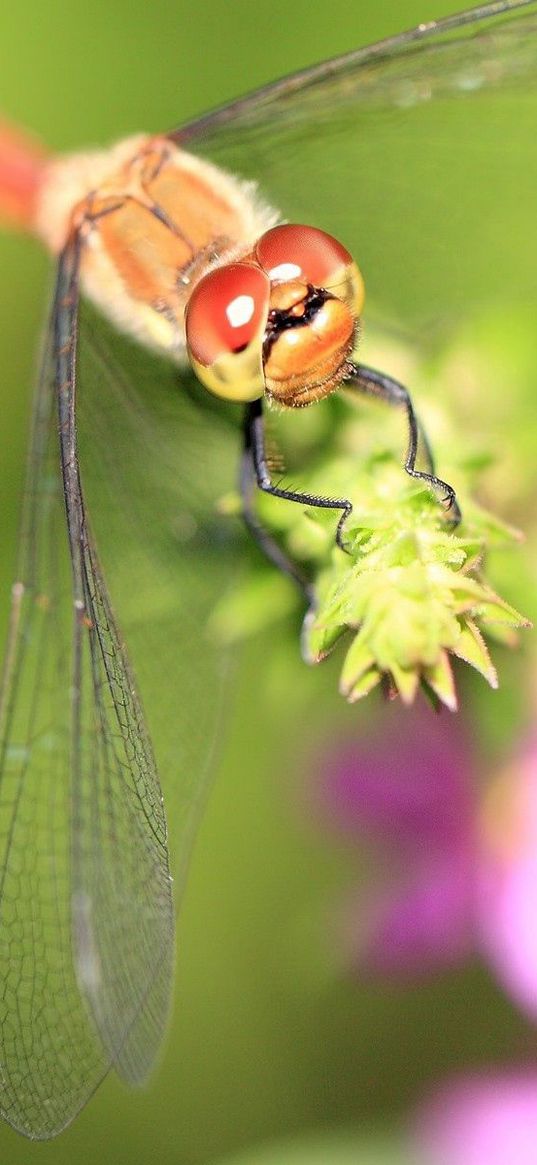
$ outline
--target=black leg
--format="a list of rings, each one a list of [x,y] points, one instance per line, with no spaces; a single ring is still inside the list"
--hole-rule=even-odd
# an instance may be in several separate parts
[[[240,490],[242,501],[242,515],[247,528],[265,555],[278,569],[292,578],[306,598],[310,606],[313,600],[313,589],[305,574],[300,569],[285,553],[274,537],[263,527],[256,514],[254,504],[254,489],[256,485],[255,474],[251,449],[245,447],[241,461],[240,480]]]
[[[359,364],[349,366],[349,379],[344,380],[344,386],[381,399],[390,404],[403,407],[406,411],[409,431],[409,441],[405,465],[406,472],[412,477],[426,481],[436,490],[442,491],[442,500],[450,514],[450,521],[455,526],[461,521],[461,513],[454,489],[447,483],[435,475],[432,453],[428,441],[418,422],[408,390],[398,382],[390,377],[363,365]],[[418,444],[420,435],[429,468],[428,472],[417,470],[415,466],[418,452]]]
[[[343,524],[353,509],[348,499],[332,499],[282,488],[272,482],[266,456],[262,400],[257,400],[246,405],[244,420],[244,448],[241,466],[240,486],[245,524],[267,557],[280,569],[291,576],[304,593],[311,606],[314,596],[313,587],[300,568],[287,556],[278,543],[261,525],[256,515],[253,500],[253,489],[256,484],[262,491],[277,497],[303,505],[342,511],[337,528],[336,541],[341,547],[341,535]]]

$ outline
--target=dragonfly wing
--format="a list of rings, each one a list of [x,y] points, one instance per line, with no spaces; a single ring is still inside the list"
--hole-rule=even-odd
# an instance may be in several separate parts
[[[107,1056],[123,1077],[134,1083],[145,1079],[161,1041],[168,1014],[173,974],[174,922],[165,814],[156,764],[133,674],[118,631],[88,521],[80,476],[76,415],[78,316],[78,243],[75,239],[66,249],[60,262],[56,299],[57,382],[61,460],[73,581],[73,627],[71,773],[72,826],[71,831],[73,951],[79,988],[88,1005]]]
[[[537,153],[533,131],[537,104],[537,4],[497,4],[428,26],[308,69],[201,118],[171,135],[176,141],[257,182],[286,219],[313,223],[335,234],[353,253],[367,280],[366,318],[374,315],[426,343],[484,299],[504,302],[507,288],[521,300],[533,296],[537,244],[533,223],[533,191],[537,174]]]
[[[71,773],[72,596],[65,526],[65,512],[60,480],[53,350],[49,339],[42,365],[34,412],[23,516],[19,575],[13,591],[12,611],[1,697],[1,726],[2,734],[0,804],[1,883],[0,888],[0,944],[2,995],[1,1103],[3,1116],[17,1129],[39,1139],[60,1131],[82,1106],[108,1068],[109,1061],[93,1027],[81,995],[72,957],[72,873],[73,795]]]
[[[238,133],[255,135],[266,130],[277,135],[288,131],[296,135],[299,124],[311,125],[313,119],[329,122],[347,108],[354,110],[362,104],[374,107],[411,99],[411,91],[399,88],[401,82],[410,83],[428,78],[436,93],[444,89],[452,90],[457,81],[457,68],[461,89],[463,85],[460,52],[447,47],[445,38],[449,36],[452,44],[460,44],[460,38],[468,33],[481,39],[485,30],[488,44],[471,47],[464,57],[463,64],[494,59],[503,63],[503,70],[490,80],[495,83],[519,71],[528,49],[526,34],[534,30],[535,20],[527,20],[536,10],[535,0],[502,0],[478,6],[438,21],[432,21],[368,46],[357,49],[283,77],[196,118],[168,134],[182,146],[192,141],[209,140],[228,131],[233,138]],[[490,34],[498,18],[525,17],[523,26],[518,23],[505,40],[491,44]]]
[[[225,404],[217,404],[213,414],[200,406],[206,395],[191,375],[118,334],[92,307],[82,304],[77,335],[77,430],[85,500],[99,553],[87,555],[97,599],[97,611],[88,610],[89,621],[99,626],[99,648],[107,664],[103,689],[105,705],[126,752],[137,761],[135,771],[126,770],[127,802],[121,805],[122,819],[115,824],[117,796],[105,785],[93,815],[109,831],[96,846],[90,837],[85,881],[100,880],[100,852],[108,844],[112,899],[102,902],[102,933],[111,939],[111,960],[118,943],[125,952],[124,988],[132,974],[151,988],[119,1053],[112,1025],[112,1043],[103,1030],[117,1011],[126,1015],[128,1000],[121,998],[121,983],[104,997],[109,1017],[99,1021],[99,1032],[122,1075],[133,1081],[143,1076],[154,1055],[168,1011],[172,950],[168,871],[161,848],[165,836],[177,908],[192,846],[224,728],[230,661],[210,631],[210,615],[236,572],[238,521],[223,520],[216,509],[219,497],[235,485],[241,430],[228,420]],[[166,836],[159,783],[145,723],[149,729],[163,789],[168,827]],[[131,895],[131,913],[123,908],[119,866]],[[118,613],[121,636],[114,624],[108,592]],[[123,853],[113,855],[120,830]]]
[[[173,974],[174,930],[169,841],[179,882],[204,796],[222,705],[223,658],[204,637],[206,618],[226,581],[227,541],[210,522],[209,482],[225,464],[225,456],[211,451],[212,427],[206,420],[203,434],[194,405],[181,395],[177,372],[120,340],[90,309],[79,318],[77,251],[70,247],[61,261],[53,311],[54,339],[49,339],[39,381],[24,505],[20,564],[13,605],[1,701],[0,808],[0,977],[2,984],[2,1113],[15,1128],[39,1139],[56,1134],[77,1114],[111,1065],[130,1083],[144,1079],[155,1058],[168,1016]],[[139,693],[141,687],[153,718],[158,762],[165,768],[173,826],[168,839],[159,779]],[[212,464],[192,505],[181,483],[191,464],[200,472],[204,451]],[[124,645],[124,631],[133,638],[136,679]],[[123,628],[119,632],[110,596],[119,597]],[[64,479],[60,475],[57,398]],[[99,557],[87,511],[95,520]],[[105,584],[102,562],[111,573],[110,590]]]

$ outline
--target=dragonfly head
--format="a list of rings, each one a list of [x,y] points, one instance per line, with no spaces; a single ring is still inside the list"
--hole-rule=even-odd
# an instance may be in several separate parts
[[[287,224],[272,228],[261,237],[253,252],[240,261],[229,263],[210,272],[194,288],[186,312],[186,334],[188,355],[199,379],[212,392],[225,399],[247,402],[264,396],[284,407],[303,407],[326,396],[342,381],[344,369],[356,343],[358,323],[364,300],[363,279],[349,252],[331,236],[316,228]]]

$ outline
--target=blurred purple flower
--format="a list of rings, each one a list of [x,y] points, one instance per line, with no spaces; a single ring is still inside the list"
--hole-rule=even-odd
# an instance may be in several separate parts
[[[362,849],[367,837],[382,861],[367,891],[362,891],[349,912],[348,941],[353,963],[371,974],[415,977],[459,962],[476,950],[488,960],[502,984],[521,1007],[537,1018],[537,739],[529,743],[509,769],[480,786],[480,775],[460,719],[436,714],[424,707],[413,712],[389,705],[376,727],[357,745],[343,747],[325,762],[320,795],[323,817]]]
[[[492,784],[486,795],[481,816],[481,876],[477,887],[479,906],[479,934],[480,948],[493,966],[500,981],[521,1008],[537,1019],[537,739],[533,738]],[[537,1129],[536,1125],[536,1158],[537,1164]]]
[[[430,1101],[421,1107],[414,1125],[413,1135],[416,1145],[416,1157],[425,1165],[505,1165],[508,1161],[516,1165],[537,1165],[537,1072],[519,1071],[492,1072],[488,1075],[463,1077],[443,1086]]]

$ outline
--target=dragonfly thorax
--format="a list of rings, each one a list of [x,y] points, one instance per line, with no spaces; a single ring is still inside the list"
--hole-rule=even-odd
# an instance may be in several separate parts
[[[235,178],[210,163],[182,151],[166,139],[140,136],[119,143],[107,151],[97,151],[60,158],[49,165],[41,190],[35,230],[54,253],[60,252],[72,232],[78,232],[81,240],[81,280],[84,291],[114,324],[148,347],[167,354],[181,363],[185,358],[184,311],[195,282],[214,267],[249,252],[261,234],[276,222],[280,216],[259,198],[255,184]]]

